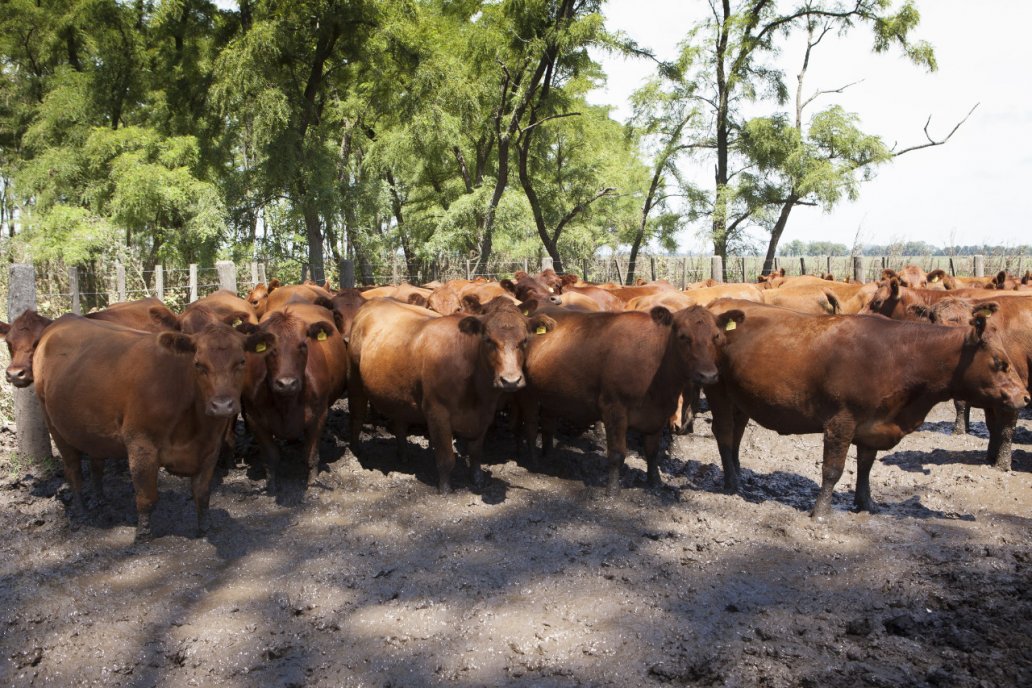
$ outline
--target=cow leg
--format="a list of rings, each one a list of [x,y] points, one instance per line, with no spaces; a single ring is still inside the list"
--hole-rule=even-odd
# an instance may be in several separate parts
[[[320,404],[321,413],[315,417],[313,422],[307,424],[304,437],[304,454],[307,462],[308,472],[306,487],[318,480],[320,458],[319,453],[319,443],[328,415],[329,408],[327,404]]]
[[[256,442],[259,445],[266,471],[266,491],[270,494],[275,494],[278,487],[278,472],[280,460],[280,451],[270,430],[260,422],[248,423]]]
[[[604,410],[603,419],[606,432],[608,459],[608,471],[607,494],[614,495],[620,491],[620,470],[627,452],[626,439],[628,420],[626,415],[621,408],[611,407]]]
[[[870,513],[877,513],[877,508],[870,494],[870,474],[876,455],[876,450],[858,447],[857,452],[857,477],[854,503],[858,511],[866,511]]]
[[[408,424],[401,420],[396,420],[392,425],[392,431],[395,436],[396,450],[396,459],[400,462],[404,462],[406,458],[408,444],[407,440],[408,430]]]
[[[740,446],[746,428],[748,424],[749,418],[744,412],[736,408],[733,413],[733,419],[734,425],[732,439],[732,448],[731,457],[736,474],[740,476],[741,472],[740,463]]]
[[[844,432],[842,428],[827,428],[824,434],[824,448],[822,470],[822,484],[812,512],[811,516],[818,519],[822,519],[828,516],[831,510],[831,502],[835,486],[843,473],[847,451],[850,444],[851,433]]]
[[[158,491],[157,486],[159,465],[156,449],[148,444],[137,443],[128,447],[129,463],[130,474],[134,488],[138,519],[135,538],[137,542],[146,540],[152,537],[150,522],[151,514],[158,498]]]
[[[541,420],[541,434],[542,456],[547,455],[551,453],[555,445],[555,437],[557,433],[558,419],[554,414],[546,414]]]
[[[83,518],[86,514],[85,506],[82,497],[82,482],[83,484],[81,453],[69,444],[51,428],[51,435],[60,453],[64,467],[64,472],[72,493],[72,509],[74,517]]]
[[[200,472],[191,478],[191,487],[196,510],[197,522],[196,537],[203,537],[209,528],[209,507],[211,482],[215,468],[220,459],[221,445],[213,455],[201,465]]]
[[[540,407],[537,403],[531,402],[521,406],[522,435],[528,451],[527,462],[528,469],[536,469],[538,465],[537,438],[538,434]]]
[[[985,410],[986,422],[990,436],[988,451],[988,462],[994,465],[997,469],[1007,471],[1011,469],[1012,459],[1012,445],[1014,432],[1018,417],[1018,411],[988,406]]]
[[[440,494],[445,495],[451,493],[450,480],[451,474],[455,464],[455,457],[452,441],[453,437],[449,420],[445,412],[426,414],[431,443],[435,454],[435,459],[438,476],[438,489]]]
[[[970,407],[967,402],[959,400],[954,400],[954,404],[956,415],[952,434],[957,435],[963,435],[968,433],[970,421]]]
[[[735,411],[731,401],[723,391],[714,387],[708,387],[707,394],[713,418],[712,429],[717,444],[722,466],[724,481],[724,492],[730,495],[737,494],[739,487],[739,471],[735,455],[737,446],[736,434],[739,442],[742,435],[735,433]]]
[[[236,419],[235,417],[228,422],[220,448],[220,462],[225,469],[229,470],[235,467],[235,460],[236,440],[235,431]]]
[[[360,449],[360,439],[362,427],[368,410],[368,398],[357,372],[357,367],[352,366],[348,387],[348,404],[350,420],[350,432],[349,443],[352,453],[358,456]]]
[[[90,457],[90,462],[91,484],[98,504],[104,504],[105,498],[103,488],[103,478],[105,466],[105,460],[101,458]]]
[[[658,488],[662,486],[662,482],[659,471],[658,462],[660,451],[660,444],[662,432],[645,435],[644,440],[644,447],[647,464],[647,483],[650,488]]]
[[[480,436],[468,442],[468,446],[470,477],[471,482],[476,489],[482,489],[486,483],[486,478],[481,466],[483,458],[483,452],[484,444],[487,432],[486,429]]]

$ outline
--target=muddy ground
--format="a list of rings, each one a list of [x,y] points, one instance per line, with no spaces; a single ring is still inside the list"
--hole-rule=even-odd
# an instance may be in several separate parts
[[[163,474],[152,543],[133,546],[134,511],[128,473],[112,466],[105,479],[109,500],[83,524],[69,521],[69,493],[59,473],[51,479],[7,468],[0,485],[0,685],[205,686],[572,686],[728,685],[733,686],[1031,686],[1032,675],[1032,415],[1019,421],[1013,472],[1003,473],[982,464],[986,429],[977,410],[971,436],[950,436],[952,407],[942,404],[923,427],[876,463],[871,486],[882,511],[875,515],[851,513],[854,461],[839,485],[833,518],[820,524],[807,517],[819,485],[819,436],[782,437],[751,425],[743,444],[744,495],[725,497],[708,415],[697,422],[695,435],[675,438],[661,467],[665,486],[656,492],[645,489],[645,462],[635,454],[628,462],[622,495],[606,498],[600,438],[567,438],[544,471],[532,472],[514,462],[512,436],[501,430],[488,441],[490,485],[476,493],[458,476],[456,494],[439,497],[426,440],[414,437],[408,463],[398,463],[388,434],[371,434],[360,462],[332,434],[324,441],[322,482],[302,500],[300,465],[290,473],[278,498],[268,497],[249,442],[239,444],[240,465],[222,476],[212,498],[214,532],[204,539],[191,538],[195,520],[186,481]],[[346,428],[346,405],[340,403],[331,421],[334,431]],[[12,448],[13,434],[0,429],[0,452]]]

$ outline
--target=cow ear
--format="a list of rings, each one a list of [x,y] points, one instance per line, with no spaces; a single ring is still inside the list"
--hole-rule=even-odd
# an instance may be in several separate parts
[[[515,294],[516,292],[516,286],[511,279],[502,279],[499,284],[502,288],[508,292]]]
[[[478,296],[474,294],[467,294],[461,298],[462,310],[471,314],[484,314],[484,308]]]
[[[716,317],[717,328],[723,331],[729,331],[734,329],[745,320],[745,316],[744,312],[738,309],[732,309],[721,314]]]
[[[901,281],[898,277],[894,276],[889,280],[890,290],[893,298],[899,298],[901,286]]]
[[[651,309],[650,315],[653,321],[662,326],[670,326],[672,323],[672,316],[669,310],[662,306],[656,306]]]
[[[10,330],[10,325],[1,321],[0,322],[0,337],[5,337]]]
[[[579,280],[579,276],[575,274],[571,273],[566,273],[561,276],[561,282],[563,286],[568,286],[576,284]]]
[[[244,350],[249,353],[264,355],[270,350],[275,340],[274,335],[268,332],[256,331],[247,336],[244,343]]]
[[[908,307],[907,312],[917,317],[931,322],[935,322],[932,310],[923,305],[916,304]]]
[[[647,284],[647,281],[643,279],[645,278],[640,277],[636,279],[635,285],[638,286],[643,286]]]
[[[307,332],[308,338],[318,341],[324,341],[335,334],[335,329],[334,325],[326,321],[319,321],[309,326]]]
[[[197,350],[192,336],[180,332],[170,331],[160,333],[157,340],[159,345],[173,353],[178,354],[184,354],[193,353]]]
[[[829,291],[824,291],[824,295],[830,308],[830,314],[838,314],[841,310],[841,305],[838,299],[834,293]]]
[[[519,305],[519,309],[523,315],[528,316],[536,311],[539,305],[537,299],[529,299],[524,301]]]
[[[880,277],[880,281],[890,280],[898,275],[893,269],[889,268],[885,268],[882,272]]]
[[[232,327],[245,334],[249,334],[252,330],[247,327],[256,328],[254,324],[250,322],[250,318],[254,315],[241,311],[236,311],[224,317],[223,322]]]
[[[421,307],[427,308],[428,304],[427,298],[421,294],[417,293],[411,293],[407,298],[407,303]]]
[[[331,300],[324,296],[318,296],[314,302],[315,304],[323,307],[331,311],[334,311],[334,306]]]
[[[178,318],[165,306],[154,306],[149,309],[150,320],[156,324],[171,330],[181,330]]]
[[[334,309],[333,312],[334,323],[339,334],[344,334],[345,322],[344,315],[338,310]]]
[[[238,322],[240,323],[233,328],[242,334],[249,335],[259,330],[258,326],[246,320]]]
[[[467,316],[459,321],[458,326],[460,332],[471,335],[478,335],[482,333],[484,329],[482,322],[478,318],[471,316]]]
[[[528,321],[528,331],[537,335],[543,335],[553,331],[557,324],[554,319],[546,315],[540,315],[532,318]]]
[[[782,267],[779,271],[779,275],[782,277],[784,277],[786,276],[786,272],[785,268]]]
[[[528,277],[528,275],[525,271],[519,270],[514,273],[514,279],[518,281],[527,277]]]
[[[937,283],[943,280],[946,274],[944,270],[940,269],[936,269],[927,273],[926,277],[929,283]]]
[[[281,286],[281,284],[277,277],[272,279],[268,281],[267,292],[271,293],[272,291]]]

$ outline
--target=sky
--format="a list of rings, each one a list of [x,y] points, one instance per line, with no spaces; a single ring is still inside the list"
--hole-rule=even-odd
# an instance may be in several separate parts
[[[857,235],[864,244],[884,244],[896,241],[925,241],[934,245],[998,244],[1007,246],[1032,243],[1032,107],[1032,43],[1026,36],[1032,21],[1032,2],[1021,0],[917,0],[922,19],[915,36],[934,45],[939,70],[931,74],[909,62],[896,51],[874,56],[870,31],[864,26],[826,46],[827,39],[813,52],[805,90],[836,88],[862,79],[842,94],[823,98],[823,106],[836,103],[860,115],[863,129],[900,148],[924,142],[924,124],[931,115],[930,134],[941,139],[978,102],[978,108],[947,144],[903,155],[880,168],[875,179],[864,184],[857,202],[842,201],[830,214],[815,208],[797,207],[781,240],[829,240],[852,246]],[[609,0],[604,7],[607,28],[622,31],[664,59],[671,58],[689,26],[709,9],[705,0]],[[629,114],[628,95],[654,72],[653,62],[597,54],[609,81],[590,95],[591,102],[614,105],[613,116],[623,122]],[[785,42],[780,60],[793,90],[804,47],[801,36]],[[680,234],[680,249],[705,252],[710,245],[695,229]],[[712,185],[712,161],[691,163],[684,171],[700,182]]]

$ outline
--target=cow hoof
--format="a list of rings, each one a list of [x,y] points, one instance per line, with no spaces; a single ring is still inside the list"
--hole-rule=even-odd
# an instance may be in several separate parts
[[[815,521],[819,523],[823,523],[827,521],[830,517],[830,508],[825,507],[819,509],[815,507],[810,513],[810,517]]]
[[[154,538],[153,532],[150,529],[142,530],[138,528],[135,534],[134,539],[134,544],[140,544],[149,542],[153,540]]]
[[[485,474],[482,470],[478,469],[472,472],[471,480],[475,489],[483,489],[487,484],[487,479]]]
[[[450,483],[446,482],[441,482],[443,483],[439,483],[438,489],[438,493],[442,496],[446,496],[451,494],[451,490]]]
[[[953,436],[954,435],[962,435],[966,434],[966,430],[963,428],[959,426],[955,426],[952,431]]]
[[[723,490],[726,495],[738,495],[738,487],[737,483],[729,483],[725,482]]]

